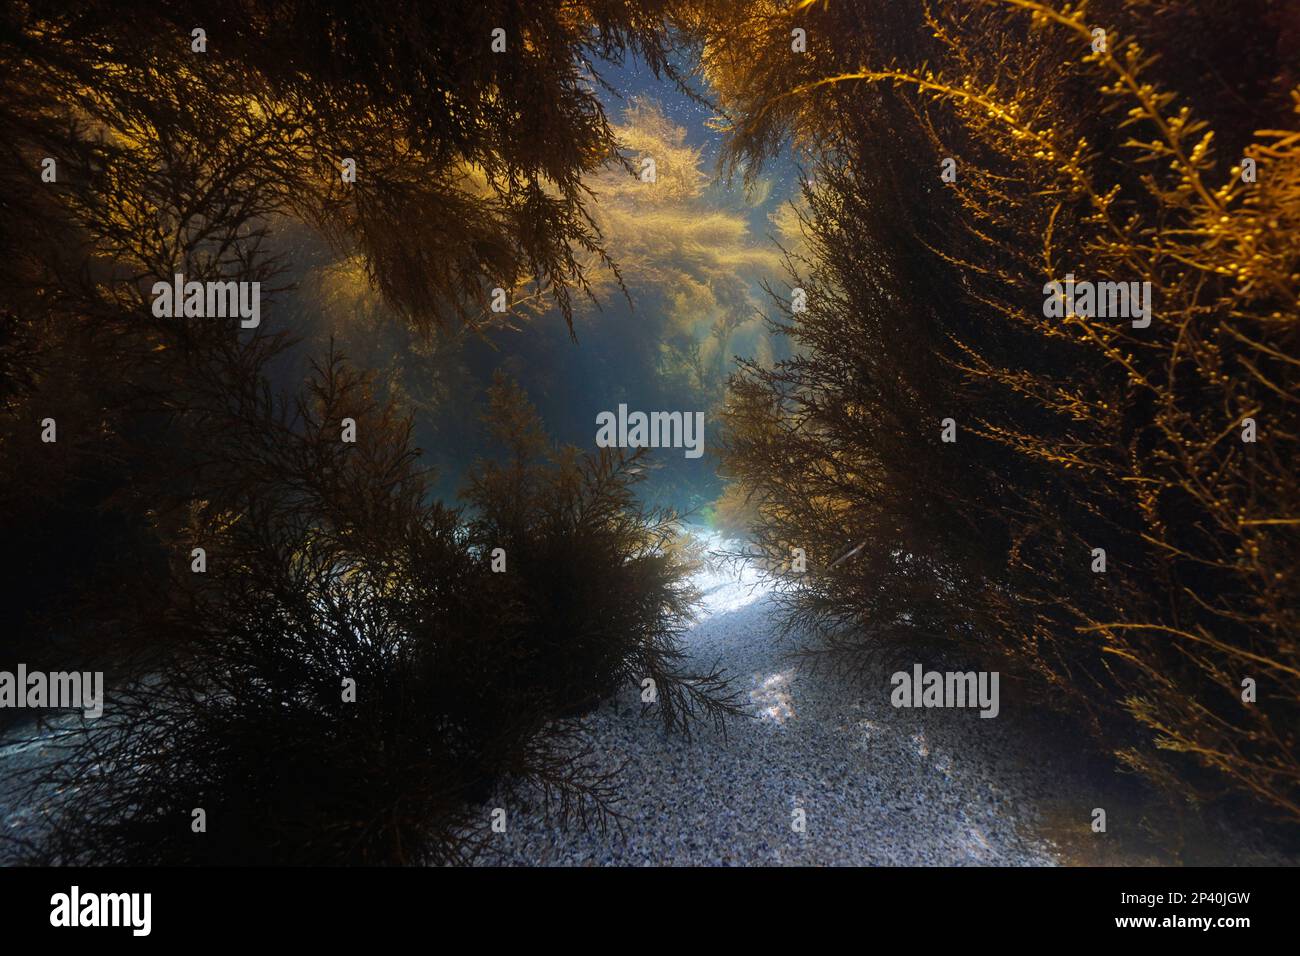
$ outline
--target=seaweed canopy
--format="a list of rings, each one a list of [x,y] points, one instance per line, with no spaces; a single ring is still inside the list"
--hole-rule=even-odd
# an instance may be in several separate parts
[[[0,598],[19,609],[0,645],[0,658],[61,665],[102,651],[110,668],[118,651],[93,622],[135,615],[165,592],[159,570],[170,547],[158,521],[190,497],[189,462],[173,452],[192,443],[191,421],[230,402],[229,367],[267,361],[304,322],[284,320],[297,307],[288,291],[309,261],[330,251],[386,306],[384,320],[428,335],[482,324],[496,287],[518,292],[513,301],[544,302],[565,319],[612,268],[584,181],[623,155],[599,96],[599,70],[632,54],[658,74],[678,78],[670,62],[678,0],[518,3],[457,0],[407,9],[251,1],[197,43],[210,9],[192,1],[63,4],[35,1],[0,8],[0,137],[9,147],[0,170],[0,189],[9,197],[0,228],[0,532],[27,545],[0,581]],[[259,282],[266,322],[239,340],[226,323],[161,318],[149,310],[150,285],[179,273],[195,281]],[[57,419],[59,443],[42,444],[29,425]],[[508,56],[491,53],[491,28],[508,25]]]
[[[791,134],[813,159],[801,214],[807,246],[789,265],[791,284],[806,290],[808,308],[780,324],[800,356],[769,370],[746,363],[732,384],[728,468],[740,484],[733,497],[758,507],[757,535],[773,566],[788,565],[792,546],[807,550],[809,574],[791,578],[791,611],[832,630],[851,661],[890,639],[950,643],[1035,675],[1044,701],[1062,702],[1091,726],[1102,746],[1185,800],[1231,793],[1255,800],[1278,818],[1300,823],[1300,670],[1297,666],[1300,483],[1296,482],[1300,191],[1300,90],[1295,89],[1293,33],[1267,28],[1295,15],[1295,4],[1164,4],[1133,0],[1064,5],[1017,0],[956,4],[865,1],[722,15],[704,59],[730,117],[732,162],[757,164]],[[1151,283],[1154,313],[1142,322],[1054,312],[1043,296],[1069,274],[1092,282]],[[791,29],[837,39],[789,56]]]

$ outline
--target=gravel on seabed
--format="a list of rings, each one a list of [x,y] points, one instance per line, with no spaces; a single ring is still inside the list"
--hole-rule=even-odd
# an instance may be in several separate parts
[[[1064,784],[1045,763],[1026,754],[999,719],[980,719],[977,709],[893,709],[887,673],[881,672],[877,687],[845,684],[823,667],[813,668],[791,659],[799,637],[777,640],[773,601],[749,572],[736,577],[713,569],[696,578],[706,603],[684,640],[697,668],[718,661],[734,677],[749,715],[727,720],[724,735],[701,725],[688,741],[666,733],[654,714],[643,714],[638,687],[631,686],[584,719],[595,743],[597,767],[625,765],[619,781],[621,828],[601,831],[549,822],[533,802],[516,812],[506,806],[506,832],[493,834],[479,865],[1052,865],[1052,848],[1025,828],[1022,809]],[[803,810],[803,832],[795,827]]]

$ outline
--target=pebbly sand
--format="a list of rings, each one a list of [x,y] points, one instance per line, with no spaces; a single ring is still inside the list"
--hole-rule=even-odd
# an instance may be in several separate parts
[[[621,829],[602,832],[549,824],[539,810],[507,806],[506,833],[494,833],[480,865],[1051,865],[1059,861],[1053,842],[1039,835],[1029,808],[1058,799],[1078,804],[1082,823],[1091,805],[1070,772],[1017,736],[1010,719],[980,719],[976,710],[896,709],[890,706],[887,668],[883,668],[877,685],[847,685],[826,671],[793,660],[799,637],[776,640],[773,601],[752,579],[709,570],[696,579],[706,603],[686,643],[699,667],[718,660],[740,687],[749,717],[728,719],[724,735],[702,725],[689,741],[665,733],[653,714],[643,715],[638,688],[632,686],[585,719],[597,747],[597,766],[625,766],[619,785]],[[804,833],[791,826],[804,810]]]

